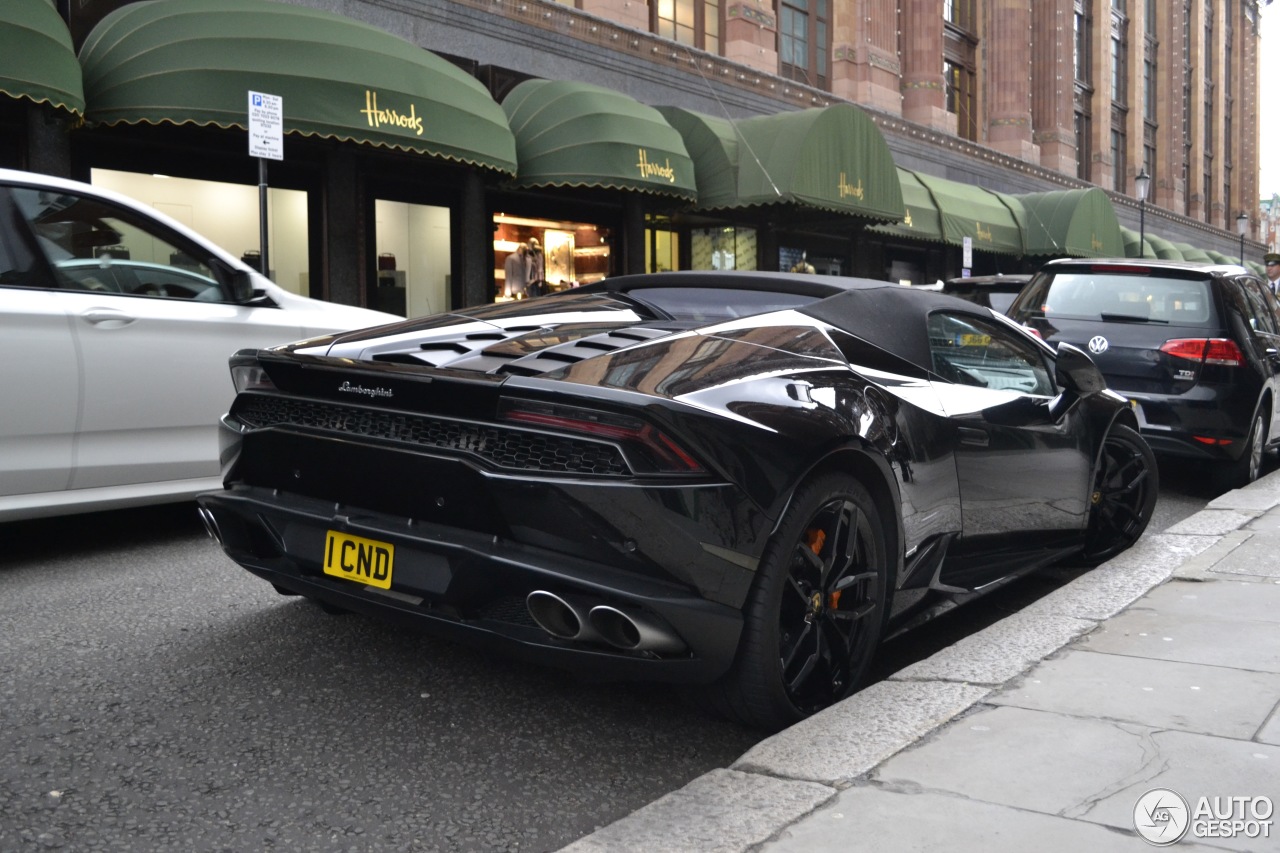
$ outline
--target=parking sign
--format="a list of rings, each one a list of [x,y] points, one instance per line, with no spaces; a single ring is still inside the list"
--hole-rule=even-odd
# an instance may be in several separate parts
[[[282,100],[281,96],[249,91],[248,100],[249,154],[253,157],[283,160],[282,123]]]

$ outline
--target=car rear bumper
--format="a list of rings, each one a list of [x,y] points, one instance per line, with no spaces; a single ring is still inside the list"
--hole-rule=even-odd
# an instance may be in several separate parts
[[[1238,460],[1244,451],[1257,401],[1255,392],[1242,393],[1230,388],[1199,387],[1179,396],[1129,392],[1122,389],[1113,389],[1130,400],[1138,420],[1140,431],[1154,452],[1161,455],[1208,461]]]
[[[741,610],[705,599],[689,588],[485,534],[378,513],[350,510],[339,513],[333,503],[262,488],[242,486],[202,495],[197,499],[210,531],[233,561],[282,590],[310,597],[352,611],[389,619],[469,644],[495,648],[515,658],[604,678],[698,683],[712,681],[725,672],[733,660],[742,626]],[[535,590],[571,603],[584,616],[596,606],[614,609],[666,639],[657,645],[643,640],[635,647],[614,645],[584,618],[581,636],[555,637],[531,618],[526,602]],[[394,562],[389,589],[323,574],[326,533],[331,530],[394,546]]]

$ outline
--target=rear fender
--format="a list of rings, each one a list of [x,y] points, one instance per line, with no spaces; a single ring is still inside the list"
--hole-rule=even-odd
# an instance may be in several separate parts
[[[860,438],[853,438],[846,444],[832,450],[818,459],[795,480],[787,494],[787,498],[776,517],[774,528],[769,535],[774,535],[794,496],[802,485],[814,476],[835,471],[845,472],[868,490],[886,524],[884,529],[887,551],[893,556],[889,568],[890,590],[896,589],[896,582],[902,571],[905,535],[901,510],[901,494],[889,461],[868,442]]]

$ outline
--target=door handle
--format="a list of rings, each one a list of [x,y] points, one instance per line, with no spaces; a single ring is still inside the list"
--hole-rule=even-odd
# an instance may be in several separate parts
[[[968,427],[958,427],[960,443],[964,445],[984,447],[989,446],[990,440],[989,434],[984,430]]]
[[[122,328],[136,321],[136,318],[116,309],[104,308],[92,308],[85,311],[80,315],[83,320],[91,325],[102,328]]]

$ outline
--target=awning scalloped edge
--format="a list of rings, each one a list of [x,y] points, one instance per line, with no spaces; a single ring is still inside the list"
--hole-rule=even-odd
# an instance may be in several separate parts
[[[431,149],[362,138],[349,135],[292,129],[283,131],[287,135],[311,138],[330,139],[341,142],[350,142],[401,151],[406,153],[423,155],[487,169],[509,176],[515,176],[515,171],[476,159],[467,158]],[[226,130],[239,130],[248,131],[247,125],[237,122],[226,123],[191,119],[180,121],[169,119],[154,120],[150,119],[118,119],[111,121],[86,122],[94,126],[109,127],[120,125],[145,125],[157,127],[164,125],[204,127],[215,127]]]
[[[6,95],[12,99],[17,100],[26,100],[38,104],[47,104],[55,108],[63,110],[75,116],[79,119],[83,120],[83,110],[76,109],[65,104],[48,97],[42,98],[37,98],[25,92],[18,93],[12,92],[6,89],[0,88],[0,94]]]

